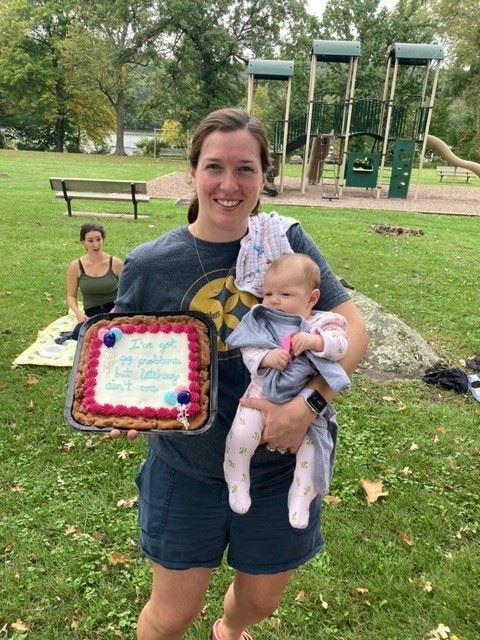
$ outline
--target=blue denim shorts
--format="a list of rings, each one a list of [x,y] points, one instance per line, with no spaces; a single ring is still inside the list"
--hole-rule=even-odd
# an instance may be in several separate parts
[[[239,515],[231,511],[228,502],[228,491],[226,485],[204,483],[171,468],[150,451],[138,475],[140,540],[143,553],[153,561],[167,569],[214,568],[219,566],[227,548],[227,562],[234,569],[250,574],[274,574],[295,569],[309,560],[323,548],[323,541],[319,529],[322,501],[318,498],[311,503],[309,526],[304,529],[292,529],[288,519],[287,498],[291,475],[279,478],[260,489],[251,491],[252,506],[246,514]]]

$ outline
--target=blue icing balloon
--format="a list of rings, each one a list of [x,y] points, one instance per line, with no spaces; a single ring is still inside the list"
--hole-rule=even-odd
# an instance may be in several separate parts
[[[189,403],[191,399],[191,395],[189,391],[185,390],[178,392],[177,399],[178,403],[182,405],[185,405]]]
[[[115,345],[116,339],[115,334],[109,331],[110,332],[106,333],[103,339],[103,342],[107,348],[111,348]]]
[[[115,327],[111,329],[110,333],[114,335],[117,341],[120,340],[123,335],[123,334],[120,328],[116,327]]]
[[[164,396],[164,400],[166,405],[171,406],[175,406],[177,401],[177,395],[173,392],[166,392]]]

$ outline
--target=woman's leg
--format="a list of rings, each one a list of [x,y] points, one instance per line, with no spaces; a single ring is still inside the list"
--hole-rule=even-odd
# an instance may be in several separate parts
[[[137,628],[137,640],[180,640],[184,635],[196,617],[200,614],[204,604],[205,595],[211,575],[211,569],[204,568],[181,570],[168,570],[153,562],[152,588],[150,597],[139,616]]]
[[[241,640],[243,631],[249,626],[257,623],[271,615],[279,606],[281,595],[295,571],[287,571],[281,573],[269,575],[253,575],[240,572],[236,572],[235,577],[226,594],[224,601],[224,614],[218,628],[220,640]]]

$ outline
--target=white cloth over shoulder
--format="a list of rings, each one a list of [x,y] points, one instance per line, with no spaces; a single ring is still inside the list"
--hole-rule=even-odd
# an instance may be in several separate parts
[[[284,255],[294,253],[287,238],[286,233],[289,228],[299,222],[293,218],[280,216],[275,212],[261,213],[250,217],[248,222],[249,228],[247,235],[242,239],[236,265],[236,276],[235,285],[239,290],[249,292],[258,297],[263,296],[263,285],[265,273],[272,262]]]

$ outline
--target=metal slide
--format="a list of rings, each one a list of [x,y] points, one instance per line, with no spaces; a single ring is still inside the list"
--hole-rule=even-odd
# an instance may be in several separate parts
[[[466,160],[459,157],[454,154],[446,143],[440,139],[431,135],[427,135],[427,146],[430,147],[439,155],[451,165],[467,169],[471,171],[480,177],[480,163]]]

